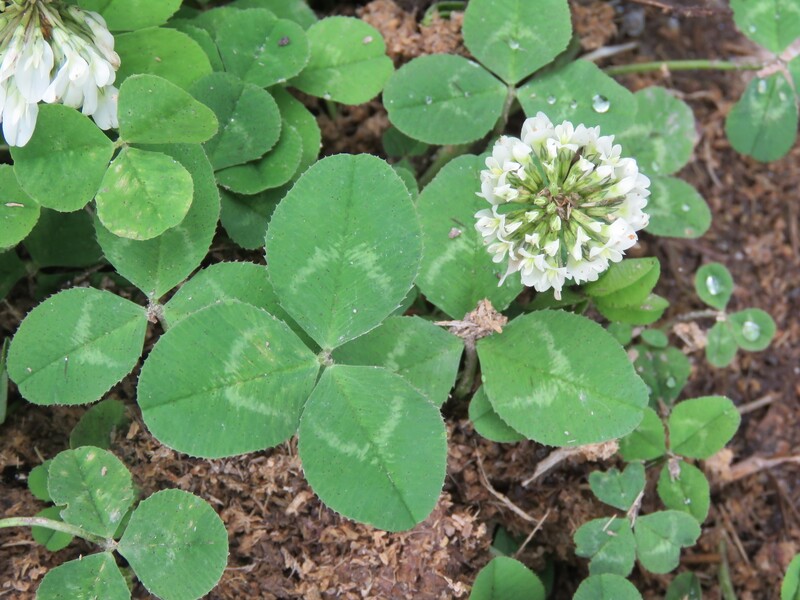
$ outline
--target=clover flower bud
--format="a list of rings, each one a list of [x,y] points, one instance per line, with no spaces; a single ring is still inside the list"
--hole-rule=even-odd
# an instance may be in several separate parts
[[[113,85],[121,61],[114,50],[114,39],[100,15],[57,0],[16,0],[12,2],[0,2],[0,117],[4,137],[11,146],[23,146],[31,139],[36,123],[39,102],[65,104],[93,117],[98,126],[105,130],[117,126],[117,89]]]
[[[647,225],[649,216],[642,210],[648,202],[650,180],[639,172],[635,159],[621,157],[622,147],[613,143],[613,136],[601,136],[599,127],[590,128],[565,121],[556,126],[542,112],[524,122],[521,138],[502,136],[496,143],[481,175],[481,191],[477,195],[488,201],[492,207],[476,213],[476,228],[497,264],[508,258],[508,268],[500,284],[511,274],[519,272],[523,284],[542,292],[552,288],[558,300],[567,280],[578,284],[595,280],[613,262],[621,261],[625,252],[637,242],[637,232]]]

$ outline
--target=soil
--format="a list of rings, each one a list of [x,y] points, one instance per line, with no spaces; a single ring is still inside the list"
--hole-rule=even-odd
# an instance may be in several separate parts
[[[450,416],[448,474],[441,500],[431,517],[409,532],[390,534],[350,522],[322,506],[305,483],[294,440],[270,450],[230,460],[192,460],[163,447],[146,432],[134,402],[135,373],[110,392],[127,403],[131,425],[114,437],[112,449],[129,467],[144,494],[175,486],[198,494],[210,502],[224,519],[232,543],[229,564],[219,586],[207,597],[222,600],[246,598],[289,599],[357,598],[434,600],[467,597],[477,571],[493,557],[489,546],[500,527],[527,542],[516,557],[540,573],[550,571],[554,598],[571,598],[578,581],[587,575],[586,561],[574,557],[573,532],[586,520],[611,513],[590,494],[586,480],[591,469],[612,467],[616,461],[588,455],[570,458],[528,487],[521,485],[552,450],[531,442],[497,444],[483,440],[457,410]],[[683,552],[679,572],[691,570],[701,578],[705,598],[720,598],[720,579],[728,572],[738,600],[773,599],[788,562],[800,548],[800,320],[800,240],[798,214],[800,179],[800,145],[779,161],[764,166],[731,150],[724,134],[724,117],[745,88],[746,74],[698,72],[670,73],[666,71],[626,76],[620,80],[633,90],[656,84],[667,87],[690,104],[697,118],[699,140],[693,160],[679,175],[701,190],[714,214],[712,229],[699,240],[671,240],[643,235],[638,253],[660,257],[663,275],[656,291],[671,301],[668,317],[703,308],[693,291],[693,275],[699,265],[716,260],[729,266],[737,285],[729,308],[760,307],[772,314],[779,330],[771,346],[761,353],[739,353],[730,368],[711,369],[697,345],[672,337],[692,361],[692,377],[682,397],[716,394],[729,396],[743,411],[742,427],[726,451],[701,465],[712,480],[712,508],[697,546]],[[656,0],[574,1],[574,22],[585,51],[635,41],[638,47],[599,64],[698,57],[717,58],[751,55],[758,50],[735,31],[728,9],[721,3]],[[86,408],[38,408],[19,399],[12,384],[10,414],[0,431],[0,516],[31,516],[44,507],[27,492],[26,478],[33,467],[67,447],[69,432]],[[428,0],[377,0],[361,7],[339,3],[334,12],[354,12],[381,30],[396,65],[428,52],[466,52],[460,40],[460,15],[418,26]],[[54,554],[31,541],[29,530],[0,530],[0,598],[29,599],[48,569],[92,550],[80,541]],[[342,110],[336,119],[320,114],[325,152],[381,152],[380,137],[388,122],[379,102]],[[12,335],[22,317],[34,304],[26,282],[20,283],[0,306],[0,336]],[[646,598],[662,598],[671,576],[655,576],[636,568],[632,578]],[[646,495],[643,512],[657,508],[652,493]],[[136,587],[133,598],[150,598],[144,589]],[[698,321],[699,337],[713,323]]]

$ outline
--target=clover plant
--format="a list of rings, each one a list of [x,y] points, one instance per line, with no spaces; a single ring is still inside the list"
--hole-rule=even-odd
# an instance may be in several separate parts
[[[740,422],[731,400],[713,396],[677,401],[691,371],[687,357],[669,342],[674,320],[716,319],[706,338],[707,361],[725,367],[737,352],[764,350],[776,331],[771,317],[756,308],[727,313],[734,282],[723,265],[704,265],[697,273],[697,295],[714,310],[663,319],[669,302],[654,292],[661,271],[657,258],[624,258],[642,231],[664,237],[698,238],[710,227],[710,211],[698,191],[674,175],[691,160],[696,137],[693,113],[683,101],[659,86],[632,93],[609,75],[648,68],[646,64],[604,71],[571,51],[572,28],[567,0],[470,0],[464,14],[463,39],[473,59],[443,53],[416,58],[395,71],[379,32],[359,19],[337,16],[319,19],[302,0],[236,0],[215,6],[171,0],[7,0],[0,3],[0,116],[13,164],[0,165],[0,296],[28,274],[40,299],[0,357],[0,377],[9,377],[26,400],[39,405],[79,405],[100,401],[143,360],[135,394],[146,427],[163,444],[187,455],[212,459],[262,451],[296,436],[306,478],[323,503],[346,517],[390,531],[411,529],[432,513],[445,481],[447,438],[441,407],[448,398],[466,403],[477,432],[500,443],[526,439],[561,448],[619,440],[624,469],[591,473],[590,487],[599,499],[625,514],[584,523],[575,534],[578,555],[591,559],[575,598],[640,598],[627,578],[636,562],[655,574],[675,569],[682,548],[694,544],[709,508],[709,484],[695,461],[707,458],[727,444]],[[52,598],[66,585],[79,597],[129,598],[128,588],[110,552],[118,551],[149,591],[162,598],[199,598],[215,585],[225,565],[226,539],[219,518],[200,499],[175,489],[158,492],[132,509],[136,497],[128,470],[106,450],[109,430],[124,420],[120,405],[108,399],[88,412],[71,439],[72,447],[30,475],[32,493],[55,504],[35,519],[4,519],[0,525],[37,525],[34,536],[54,550],[76,535],[98,544],[103,552],[57,567],[44,578],[37,597]],[[726,129],[736,149],[770,161],[792,146],[797,120],[796,96],[787,76],[800,80],[798,58],[754,81],[730,114]],[[319,157],[321,134],[314,115],[292,90],[304,93],[329,110],[381,97],[391,123],[382,143],[395,164],[367,154]],[[737,25],[775,55],[800,34],[796,2],[732,2]],[[540,579],[509,557],[491,561],[475,581],[471,598],[545,597]],[[209,251],[220,221],[225,232],[219,243],[264,251],[267,263],[220,261]],[[638,514],[649,470],[665,510]],[[681,575],[672,595],[697,588],[695,579]],[[6,384],[0,379],[0,422],[5,416]],[[508,122],[520,111],[526,117],[520,132]],[[430,157],[422,174],[408,158]]]

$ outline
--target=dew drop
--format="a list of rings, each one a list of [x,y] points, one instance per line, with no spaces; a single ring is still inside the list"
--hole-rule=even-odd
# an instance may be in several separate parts
[[[610,101],[606,97],[599,94],[595,94],[592,99],[592,107],[595,112],[602,114],[608,112],[611,106]]]
[[[709,275],[705,280],[705,284],[708,291],[712,296],[718,295],[721,291],[721,286],[719,280],[713,276]]]
[[[550,105],[552,105],[556,103],[556,97],[552,95],[551,95],[546,98],[546,102]]]
[[[779,99],[781,102],[785,102],[787,99],[787,97],[785,93],[781,91],[780,93],[779,91]]]
[[[684,204],[681,206],[681,210],[684,212],[689,212],[690,210],[690,206],[686,204]]]
[[[760,79],[757,85],[757,91],[762,94],[766,92],[767,90],[767,81],[763,79]]]
[[[358,312],[357,309],[354,308],[352,311],[354,315],[355,314]]]
[[[327,92],[325,94],[324,92],[323,98],[326,100],[331,100],[331,94]]]
[[[427,105],[431,105],[433,101],[432,97],[428,96],[426,96],[425,100],[425,104]]]
[[[660,164],[656,162],[652,162],[651,165],[651,169],[655,172],[659,172],[661,167],[660,168]]]
[[[362,43],[366,45],[367,44],[371,43],[373,41],[373,37],[371,36],[367,36],[363,38]]]
[[[512,39],[511,38],[508,42],[508,45],[511,50],[518,50],[520,49],[520,45],[516,40]]]
[[[741,332],[743,337],[748,341],[755,342],[759,338],[761,334],[761,330],[759,325],[752,321],[748,320],[743,323]]]
[[[670,376],[671,377],[668,377],[665,383],[668,388],[674,388],[676,385],[676,381],[674,377]]]
[[[568,431],[564,431],[564,435],[567,436],[571,435],[570,434],[570,432]]]
[[[537,98],[537,94],[534,92],[530,94],[530,98],[533,99]]]
[[[687,498],[684,500],[684,504],[686,505],[690,505],[691,503],[691,498]]]
[[[570,103],[570,105],[569,105],[571,109],[575,109],[578,107],[578,103],[577,101],[573,99]]]
[[[751,24],[748,28],[748,31],[751,33],[755,33],[757,30],[756,26]]]

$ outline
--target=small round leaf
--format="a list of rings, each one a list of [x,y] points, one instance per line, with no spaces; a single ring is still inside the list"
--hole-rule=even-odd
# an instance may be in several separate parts
[[[620,455],[628,462],[636,460],[653,460],[666,454],[666,435],[663,424],[657,413],[652,408],[645,408],[644,417],[639,425],[634,431],[620,439]]]
[[[33,526],[31,529],[31,534],[34,540],[39,544],[44,546],[49,552],[57,552],[65,548],[71,543],[74,538],[72,535],[61,531],[56,531],[47,527]],[[36,517],[44,518],[56,521],[62,521],[60,514],[61,510],[59,506],[51,506],[35,514]]]
[[[119,98],[119,111],[120,137],[127,143],[162,144],[169,143],[203,143],[217,132],[218,122],[212,110],[196,100],[186,91],[163,78],[153,75],[142,74],[129,77],[120,87]]]
[[[741,418],[738,410],[730,399],[720,396],[707,396],[680,402],[674,407],[668,419],[669,436],[671,449],[675,454],[691,458],[706,459],[722,449],[733,436],[738,428]]]
[[[645,484],[645,473],[643,464],[639,462],[633,462],[628,465],[622,473],[615,468],[613,468],[606,472],[596,471],[590,472],[589,481],[592,491],[598,499],[607,504],[624,511],[628,511],[643,491]]]
[[[289,182],[295,174],[302,158],[302,140],[296,130],[290,125],[283,123],[279,140],[277,144],[261,158],[245,164],[236,165],[219,171],[216,176],[220,186],[238,194],[253,195],[268,189],[277,188]]]
[[[796,555],[788,566],[787,571],[781,586],[780,595],[780,600],[797,600],[800,596],[800,555]]]
[[[756,78],[751,81],[741,99],[733,107],[726,118],[725,130],[733,148],[762,162],[774,161],[785,155],[793,146],[797,136],[798,120],[797,100],[790,83],[782,73],[777,72],[764,79]]]
[[[669,573],[679,565],[681,548],[694,545],[701,532],[700,526],[695,518],[686,513],[672,510],[666,510],[638,517],[635,524],[634,531],[637,547],[637,556],[642,566],[652,573],[661,574]]]
[[[302,27],[294,22],[278,18],[268,10],[255,9],[232,11],[226,14],[217,28],[216,41],[226,71],[238,76],[244,81],[262,88],[285,82],[302,71],[309,60],[309,43]]]
[[[750,308],[729,315],[728,319],[733,337],[741,348],[748,351],[760,351],[765,349],[770,343],[776,332],[776,324],[770,315],[761,309]]]
[[[734,286],[733,278],[727,268],[723,265],[719,263],[709,263],[699,268],[695,276],[695,288],[701,300],[710,306],[720,310],[724,310],[733,292]]]
[[[207,253],[215,232],[220,212],[220,199],[211,165],[201,147],[196,145],[160,145],[159,150],[176,161],[190,174],[193,185],[193,199],[187,215],[179,224],[148,240],[135,240],[119,237],[110,232],[97,219],[95,223],[96,236],[106,258],[120,274],[133,283],[150,298],[158,299],[186,278],[200,263]]]
[[[736,25],[746,36],[775,54],[779,54],[793,42],[800,37],[800,6],[793,0],[731,0],[730,6],[733,11]]]
[[[663,467],[657,483],[657,492],[662,501],[667,508],[691,514],[701,524],[707,517],[710,506],[710,485],[703,472],[695,466],[683,461],[677,461],[676,465],[677,477],[672,478],[671,468]]]
[[[722,368],[728,366],[732,361],[735,356],[738,349],[737,343],[732,331],[732,325],[728,322],[716,322],[708,332],[705,353],[708,362],[714,366]]]
[[[572,33],[569,5],[561,0],[540,0],[534,3],[527,0],[472,0],[468,4],[464,15],[463,32],[465,45],[480,62],[497,74],[508,84],[515,84],[551,61],[567,47]]]
[[[134,74],[148,74],[161,77],[184,89],[188,88],[193,82],[212,72],[210,60],[202,47],[186,33],[174,29],[158,27],[145,29],[120,35],[115,37],[115,50],[119,54],[121,62],[117,75],[118,85]],[[207,33],[197,28],[191,28],[204,34],[211,41]]]
[[[607,573],[616,574],[626,578],[631,572],[635,563],[635,542],[630,524],[626,518],[618,519],[601,518],[589,521],[580,527],[574,535],[577,555],[586,558],[590,558],[589,571],[591,575],[599,575]]]
[[[501,115],[508,92],[507,87],[478,64],[460,56],[444,54],[438,54],[417,58],[406,64],[393,75],[387,84],[383,97],[390,121],[399,130],[414,139],[431,144],[460,144],[472,142],[489,133]]]
[[[204,146],[215,171],[259,158],[273,147],[279,138],[281,129],[281,119],[277,104],[269,93],[254,85],[243,82],[236,77],[226,73],[213,73],[194,84],[190,89],[195,98],[213,110],[220,124],[219,130]]]
[[[103,179],[101,187],[96,197],[97,215],[100,221],[109,231],[118,236],[135,240],[148,240],[179,224],[186,217],[193,200],[193,180],[189,172],[175,159],[163,153],[126,147],[112,163]]]
[[[133,513],[118,548],[119,552],[129,563],[136,575],[149,591],[163,600],[195,600],[207,594],[219,581],[227,564],[228,550],[228,537],[225,525],[210,505],[191,493],[179,490],[164,490],[154,494],[139,504]]]
[[[32,198],[45,207],[64,212],[76,211],[85,206],[94,196],[100,185],[114,151],[114,145],[93,122],[76,110],[60,104],[40,106],[35,132],[26,146],[11,148],[15,172],[21,186]]]
[[[364,103],[375,97],[383,88],[394,69],[391,59],[385,54],[386,49],[382,34],[360,19],[348,17],[334,16],[322,20],[310,27],[307,32],[310,51],[310,58],[305,68],[290,84],[306,93],[329,100],[354,105]]]
[[[644,211],[651,217],[645,231],[655,235],[663,237],[686,238],[696,238],[701,236],[709,229],[711,222],[711,211],[706,202],[695,188],[690,184],[678,178],[657,176],[651,178],[651,195],[648,199],[648,203]]]
[[[615,142],[621,144],[624,156],[635,156],[640,169],[649,175],[668,175],[677,171],[690,160],[697,137],[693,113],[686,103],[673,96],[662,87],[649,87],[634,93],[637,103],[636,115],[633,125],[627,130],[617,133]]]
[[[130,473],[123,463],[110,452],[91,446],[86,446],[71,450],[63,451],[54,458],[48,470],[48,490],[53,502],[57,505],[66,507],[61,510],[61,516],[64,521],[77,526],[88,532],[110,539],[135,499],[132,478]]]

